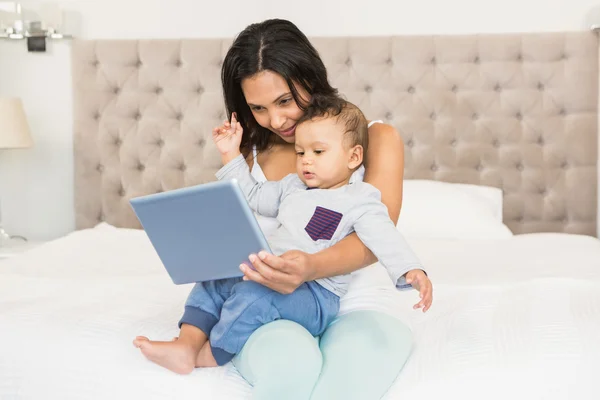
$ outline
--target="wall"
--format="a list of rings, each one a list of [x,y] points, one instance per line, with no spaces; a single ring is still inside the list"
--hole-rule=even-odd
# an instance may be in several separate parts
[[[115,38],[119,39],[225,37],[233,36],[249,23],[273,17],[291,18],[308,36],[348,36],[410,34],[440,34],[586,30],[594,21],[600,22],[600,6],[593,0],[509,0],[499,1],[457,0],[450,2],[439,0],[424,0],[419,2],[371,0],[361,7],[349,6],[350,2],[338,0],[310,0],[292,2],[268,0],[211,2],[199,0],[73,0],[58,2],[65,10],[67,27],[80,38]],[[72,170],[72,140],[70,50],[68,43],[52,43],[45,54],[26,53],[25,42],[0,41],[0,96],[18,96],[23,99],[33,132],[35,147],[28,150],[0,151],[0,196],[4,226],[12,233],[39,240],[55,238],[74,230]],[[37,9],[41,1],[22,1],[24,8]]]

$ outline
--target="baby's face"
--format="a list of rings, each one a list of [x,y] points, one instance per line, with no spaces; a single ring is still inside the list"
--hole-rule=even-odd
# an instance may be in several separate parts
[[[347,184],[352,174],[355,163],[352,156],[353,150],[344,142],[345,127],[334,118],[320,118],[300,124],[296,129],[296,138],[295,145],[297,156],[297,172],[300,178],[308,187],[326,189],[336,188]]]

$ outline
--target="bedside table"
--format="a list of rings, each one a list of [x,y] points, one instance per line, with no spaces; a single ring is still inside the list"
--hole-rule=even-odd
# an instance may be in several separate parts
[[[32,241],[24,241],[15,239],[7,243],[3,243],[0,247],[0,260],[10,258],[42,244],[42,242]]]

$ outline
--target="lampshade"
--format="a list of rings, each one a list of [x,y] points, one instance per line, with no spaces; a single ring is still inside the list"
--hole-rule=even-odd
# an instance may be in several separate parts
[[[0,98],[0,149],[4,149],[25,148],[33,146],[33,141],[31,137],[29,126],[23,107],[21,100],[18,98]]]

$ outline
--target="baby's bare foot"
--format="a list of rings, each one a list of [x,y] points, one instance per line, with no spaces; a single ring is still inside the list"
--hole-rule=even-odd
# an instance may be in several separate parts
[[[188,345],[182,341],[176,340],[168,342],[160,341],[150,341],[147,337],[139,336],[133,342],[134,346],[140,349],[146,358],[153,362],[174,372],[180,374],[189,374],[194,370],[196,359],[198,354],[194,347]]]

